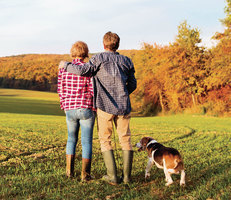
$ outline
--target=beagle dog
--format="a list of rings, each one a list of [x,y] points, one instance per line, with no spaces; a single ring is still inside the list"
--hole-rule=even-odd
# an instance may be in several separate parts
[[[180,185],[183,186],[185,185],[185,174],[183,161],[180,154],[176,149],[172,148],[166,147],[159,143],[157,141],[150,137],[143,137],[140,141],[140,142],[136,144],[136,147],[139,148],[138,151],[145,151],[145,149],[148,153],[148,161],[147,166],[145,172],[145,179],[150,177],[150,172],[151,168],[154,163],[159,168],[163,169],[164,171],[166,183],[165,185],[168,186],[172,184],[173,182],[172,177],[171,179],[171,174],[179,174],[180,171],[181,173]]]

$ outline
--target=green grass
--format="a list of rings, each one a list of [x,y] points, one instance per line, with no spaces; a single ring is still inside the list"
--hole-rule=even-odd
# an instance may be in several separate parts
[[[96,129],[94,129],[92,174],[95,176],[95,180],[87,184],[80,182],[81,160],[81,146],[78,142],[75,166],[76,177],[68,180],[65,176],[65,147],[67,135],[65,117],[59,106],[58,95],[53,93],[40,92],[20,90],[0,89],[0,199],[98,199],[187,199],[231,199],[231,147],[230,143],[231,135],[231,118],[220,118],[195,115],[180,115],[156,117],[133,117],[131,121],[132,140],[132,144],[136,144],[143,136],[150,136],[167,146],[175,147],[180,151],[184,159],[186,170],[186,187],[182,188],[179,185],[179,175],[173,175],[174,184],[168,187],[165,186],[164,175],[163,171],[154,166],[151,171],[151,178],[145,182],[144,173],[147,161],[147,154],[144,152],[139,152],[135,151],[134,158],[132,176],[133,181],[130,185],[121,184],[117,186],[112,186],[105,183],[100,179],[106,172],[99,146],[99,142]],[[118,139],[116,136],[117,152],[117,162],[119,175],[122,168],[121,151],[118,144]]]

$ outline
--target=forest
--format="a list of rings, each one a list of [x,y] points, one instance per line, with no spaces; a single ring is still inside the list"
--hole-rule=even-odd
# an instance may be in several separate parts
[[[191,113],[206,114],[216,116],[231,116],[231,13],[231,0],[226,0],[227,4],[224,10],[226,17],[220,20],[224,28],[224,32],[217,32],[212,39],[216,41],[216,45],[208,49],[201,44],[202,40],[200,36],[200,30],[189,25],[187,21],[183,21],[178,27],[178,33],[173,42],[167,45],[163,45],[144,43],[140,50],[119,50],[119,53],[127,56],[131,58],[134,64],[138,86],[135,92],[131,96],[133,111],[145,115],[155,115],[159,113]],[[9,88],[35,90],[56,92],[57,88],[57,83],[58,65],[61,60],[71,61],[70,55],[40,54],[27,54],[23,55],[4,57],[0,57],[0,87]]]

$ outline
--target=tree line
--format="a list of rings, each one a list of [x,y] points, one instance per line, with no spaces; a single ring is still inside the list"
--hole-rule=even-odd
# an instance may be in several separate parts
[[[61,60],[70,60],[69,55],[35,54],[28,54],[26,55],[12,56],[0,58],[0,86],[5,88],[26,89],[32,90],[49,91],[55,92],[57,89],[57,75],[58,65]]]
[[[133,111],[148,115],[156,114],[160,112],[167,113],[187,112],[204,113],[215,115],[230,115],[231,101],[231,0],[227,0],[227,5],[225,8],[226,17],[221,21],[225,28],[223,33],[216,33],[212,38],[217,41],[217,45],[209,49],[205,48],[201,43],[200,32],[197,28],[193,28],[185,21],[178,26],[178,33],[174,42],[164,46],[156,44],[152,44],[144,43],[142,49],[138,50],[121,50],[120,53],[131,58],[134,64],[138,86],[135,92],[131,95]],[[71,61],[69,55],[37,54],[24,55],[5,57],[0,58],[0,87],[22,89],[39,90],[56,92],[57,88],[57,83],[58,65],[61,59]]]

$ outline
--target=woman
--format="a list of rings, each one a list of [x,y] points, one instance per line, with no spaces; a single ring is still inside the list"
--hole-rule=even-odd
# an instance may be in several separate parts
[[[74,176],[74,162],[75,158],[76,146],[78,140],[79,128],[81,128],[82,159],[82,164],[81,181],[89,181],[91,178],[90,172],[91,170],[92,148],[92,140],[95,117],[93,105],[93,86],[91,77],[84,77],[73,74],[68,72],[60,68],[58,78],[58,92],[60,99],[60,107],[65,111],[66,115],[66,120],[68,132],[68,136],[66,148],[66,174],[69,178]],[[72,63],[77,65],[81,65],[85,62],[83,61],[88,55],[88,47],[86,43],[79,41],[72,45],[70,52],[73,59]]]

